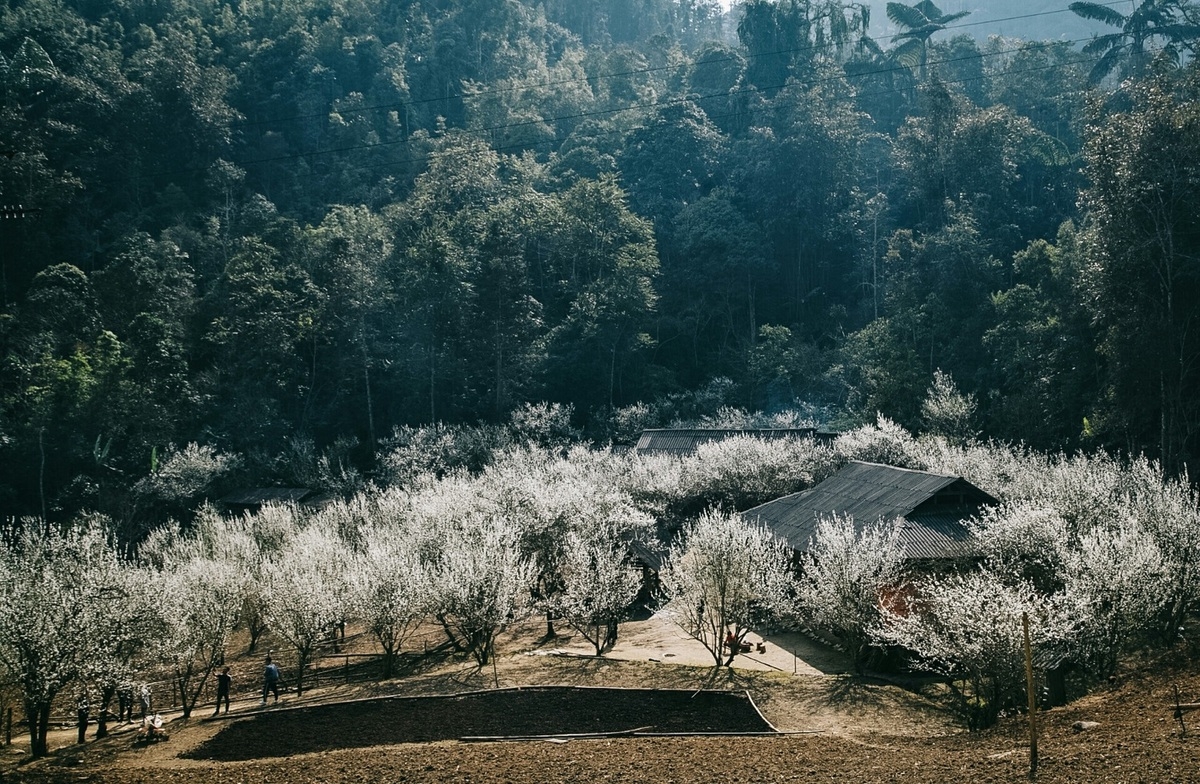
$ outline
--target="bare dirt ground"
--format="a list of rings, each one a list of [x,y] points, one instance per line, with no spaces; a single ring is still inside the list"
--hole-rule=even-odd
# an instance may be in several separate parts
[[[799,781],[878,782],[1015,782],[1028,780],[1028,741],[1023,717],[1016,717],[985,733],[965,734],[941,707],[898,686],[805,671],[791,657],[787,642],[766,654],[739,658],[734,668],[713,669],[710,658],[695,664],[671,664],[699,653],[667,626],[632,628],[620,653],[604,659],[585,657],[578,640],[565,637],[534,643],[544,627],[532,622],[505,633],[496,665],[480,669],[460,654],[411,657],[400,677],[389,681],[357,680],[354,658],[327,658],[319,687],[299,698],[292,694],[262,711],[252,690],[260,662],[257,656],[233,663],[242,690],[228,719],[211,720],[205,707],[187,721],[170,715],[171,740],[147,747],[134,747],[132,727],[120,727],[108,738],[76,746],[70,729],[53,735],[51,758],[21,765],[21,745],[1,749],[0,780],[17,784],[55,782],[172,782],[266,784],[270,782],[509,782],[620,781],[624,782]],[[310,751],[291,745],[300,725],[312,737],[361,736],[353,727],[375,722],[352,705],[331,706],[324,715],[312,706],[387,695],[435,695],[537,684],[746,691],[767,719],[780,730],[807,733],[766,737],[670,737],[471,743],[449,740],[400,743],[378,736],[347,747],[332,743]],[[1200,782],[1200,711],[1185,736],[1170,711],[1177,685],[1184,701],[1200,701],[1200,657],[1181,649],[1153,662],[1127,669],[1114,685],[1042,716],[1040,782]],[[482,723],[471,724],[473,734],[509,735],[545,726],[546,734],[604,725],[602,718],[635,723],[653,710],[614,716],[629,707],[607,706],[591,717],[563,715],[588,713],[570,701],[489,708]],[[237,755],[199,760],[223,732],[236,728],[239,736]],[[478,707],[458,701],[445,717],[479,714]],[[360,636],[347,641],[350,652],[371,650],[370,641]],[[820,667],[836,672],[836,652],[828,653]],[[1079,733],[1071,728],[1077,720],[1100,723]],[[423,727],[440,720],[431,715],[417,717]]]

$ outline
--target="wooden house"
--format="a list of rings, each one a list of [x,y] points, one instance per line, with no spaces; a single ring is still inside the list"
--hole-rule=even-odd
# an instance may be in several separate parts
[[[999,503],[995,498],[960,477],[854,461],[812,489],[774,500],[743,512],[743,519],[761,524],[786,542],[798,555],[808,551],[819,520],[835,515],[851,517],[857,526],[899,520],[898,542],[909,564],[928,564],[975,558],[979,555],[966,522],[984,506]]]

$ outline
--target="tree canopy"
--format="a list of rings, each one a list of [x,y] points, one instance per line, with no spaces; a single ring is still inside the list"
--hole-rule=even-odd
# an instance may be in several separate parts
[[[1075,14],[1113,27],[1085,45],[965,36],[971,18],[928,2],[886,6],[896,34],[884,35],[868,3],[756,0],[727,11],[709,0],[459,2],[121,3],[21,0],[0,7],[0,205],[0,311],[0,515],[64,520],[85,509],[110,514],[131,539],[234,483],[307,483],[338,491],[386,473],[382,445],[411,427],[503,423],[529,403],[572,406],[572,426],[598,442],[629,437],[629,426],[696,420],[730,404],[767,413],[797,407],[840,429],[884,416],[919,427],[924,396],[939,373],[975,405],[971,434],[1069,451],[1085,445],[1149,454],[1176,472],[1195,467],[1194,257],[1194,203],[1197,8],[1188,0],[1146,0],[1127,14],[1090,3],[1071,4]],[[237,463],[191,499],[146,496],[165,461],[191,443]],[[1128,79],[1085,91],[1087,76],[1113,71]]]

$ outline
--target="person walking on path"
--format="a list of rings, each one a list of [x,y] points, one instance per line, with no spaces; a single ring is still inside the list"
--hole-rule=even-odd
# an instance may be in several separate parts
[[[230,667],[226,666],[217,677],[217,683],[216,706],[213,716],[217,716],[220,712],[222,699],[224,699],[225,705],[225,711],[227,715],[230,708],[230,695],[232,679],[230,672]]]
[[[265,706],[267,701],[267,696],[269,692],[274,694],[274,702],[278,703],[279,691],[280,672],[278,666],[274,664],[270,655],[266,656],[263,679],[263,684],[262,697],[260,705]]]

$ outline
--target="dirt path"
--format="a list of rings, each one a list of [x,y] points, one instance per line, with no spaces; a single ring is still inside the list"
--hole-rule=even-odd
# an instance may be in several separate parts
[[[713,656],[701,643],[687,635],[672,619],[669,608],[644,619],[628,621],[622,624],[616,645],[605,654],[606,658],[631,661],[656,662],[702,667],[714,665]],[[799,633],[780,633],[764,634],[751,631],[745,639],[753,647],[751,652],[737,655],[733,664],[735,668],[752,671],[769,671],[813,676],[844,673],[848,671],[848,662],[840,652]],[[594,655],[594,647],[580,635],[574,634],[560,643],[556,640],[553,647],[537,649],[539,655],[562,653],[577,655]],[[762,643],[763,651],[758,650],[758,643]],[[565,634],[570,635],[570,629],[564,629]]]

